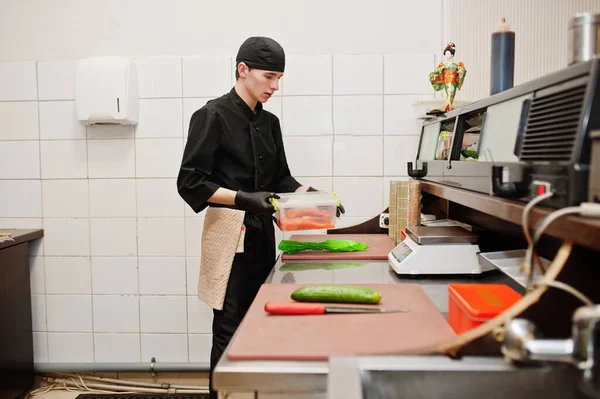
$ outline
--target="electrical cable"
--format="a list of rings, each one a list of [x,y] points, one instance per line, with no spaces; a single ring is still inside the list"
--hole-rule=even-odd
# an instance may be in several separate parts
[[[83,378],[87,380],[95,381],[125,385],[142,387],[155,388],[162,388],[166,389],[170,388],[181,389],[208,389],[208,386],[198,385],[184,385],[165,383],[155,383],[141,382],[128,380],[114,379],[105,377],[101,377],[86,375],[84,373]],[[49,375],[56,376],[60,376],[62,377],[71,376],[71,374],[65,373],[52,373]],[[79,372],[74,375],[80,376]]]
[[[552,191],[546,193],[536,197],[529,202],[525,207],[522,213],[521,219],[523,231],[529,247],[533,247],[532,239],[529,227],[529,215],[534,206],[554,195]],[[539,270],[542,275],[546,272],[545,268],[536,253],[528,250],[523,264],[524,268],[523,272],[527,275],[527,286],[528,288],[533,274],[532,267],[532,258],[535,260]]]
[[[42,380],[49,383],[49,386],[40,387],[29,392],[24,398],[27,399],[31,396],[47,393],[53,390],[64,390],[70,392],[118,393],[121,394],[146,393],[165,393],[172,394],[176,393],[199,394],[203,394],[208,393],[208,387],[200,386],[188,386],[184,389],[177,385],[171,384],[155,384],[132,381],[108,379],[104,379],[100,377],[82,376],[77,373],[73,374],[55,373],[66,378],[48,377],[42,377]],[[113,382],[117,381],[119,385],[112,384],[86,383],[83,379],[93,379],[94,381],[109,382]],[[140,384],[157,386],[156,388],[133,386],[127,386],[128,382],[130,384]],[[78,381],[73,377],[78,377]]]
[[[544,232],[550,225],[560,218],[568,215],[579,214],[583,216],[594,217],[600,217],[600,204],[592,203],[582,203],[581,205],[577,206],[563,208],[553,212],[548,215],[539,222],[535,229],[531,245],[528,249],[528,254],[526,255],[527,267],[532,268],[532,257],[535,253],[535,248]],[[527,287],[529,288],[531,282],[529,274]]]
[[[585,305],[590,306],[594,306],[594,303],[586,296],[578,290],[571,286],[565,283],[558,281],[541,281],[534,284],[534,287],[539,286],[549,286],[555,288],[560,289],[572,295],[582,301]]]

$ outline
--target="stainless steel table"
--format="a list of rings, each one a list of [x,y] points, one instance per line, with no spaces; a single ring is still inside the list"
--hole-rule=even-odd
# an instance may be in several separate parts
[[[228,361],[227,356],[227,347],[214,372],[214,386],[219,392],[220,398],[239,399],[284,399],[327,398],[327,389],[329,369],[329,362],[325,361]],[[398,276],[391,268],[387,261],[325,262],[282,263],[280,257],[265,283],[270,284],[358,284],[419,283],[442,314],[446,314],[448,307],[447,284],[452,283],[504,283],[519,288],[512,280],[499,271],[489,272],[481,276],[448,276],[423,278]]]

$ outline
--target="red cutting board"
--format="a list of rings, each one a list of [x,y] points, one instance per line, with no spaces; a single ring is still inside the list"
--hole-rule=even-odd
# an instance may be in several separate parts
[[[338,253],[332,252],[307,250],[292,254],[282,254],[282,262],[297,260],[352,260],[388,260],[388,254],[395,246],[391,238],[385,234],[330,234],[332,235],[320,234],[310,235],[294,234],[289,239],[291,240],[309,242],[321,242],[325,240],[350,240],[364,243],[369,245],[369,248],[363,251],[351,252],[342,252]]]
[[[233,360],[327,360],[331,355],[343,356],[392,354],[435,344],[455,336],[455,334],[443,316],[418,284],[367,284],[361,285],[379,290],[383,297],[378,305],[356,305],[410,310],[406,313],[299,315],[269,315],[264,310],[265,303],[270,301],[291,302],[290,296],[293,291],[305,285],[297,284],[263,284],[239,328],[228,352],[228,359]],[[338,306],[353,306],[348,303]]]

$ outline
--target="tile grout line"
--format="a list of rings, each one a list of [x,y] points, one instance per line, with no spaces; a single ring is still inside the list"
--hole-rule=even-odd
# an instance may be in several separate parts
[[[187,272],[187,221],[185,215],[185,205],[183,210],[184,246],[184,262],[185,294],[186,298],[185,303],[186,325],[186,335],[187,357],[189,363],[190,361],[190,346],[189,323],[189,303],[187,293],[188,289]],[[182,154],[185,149],[186,142],[184,129],[185,123],[184,101],[183,94],[184,78],[183,73],[183,57],[180,61],[181,73],[181,81],[182,93],[181,91],[182,99],[181,97],[182,105],[182,139],[183,141]],[[229,62],[230,75],[231,75],[232,69],[231,62]]]
[[[335,177],[335,152],[336,130],[335,126],[334,103],[334,95],[335,91],[334,82],[334,55],[329,55],[331,66],[330,65],[331,79],[331,115],[332,137],[332,142],[331,153],[332,157],[331,164],[332,191],[335,192],[335,183],[334,185]]]
[[[39,158],[40,180],[40,205],[42,228],[44,227],[43,198],[42,162],[41,149],[41,129],[39,97],[39,63],[36,62],[36,98],[38,122],[38,152]],[[49,348],[48,314],[47,287],[46,259],[45,252],[45,244],[42,253],[44,261],[44,298],[45,314],[44,316],[46,332],[46,357],[50,363]]]
[[[382,175],[386,174],[385,173],[385,131],[386,127],[385,120],[385,55],[383,54],[381,55],[382,65],[382,100],[381,98],[382,104],[382,135],[381,140],[382,144],[381,151],[381,157]],[[385,195],[385,181],[382,184],[382,205],[386,204],[385,203],[385,199],[383,198]]]
[[[94,300],[93,289],[92,254],[92,244],[91,235],[92,231],[91,220],[91,204],[90,189],[89,178],[90,174],[89,159],[89,144],[88,137],[89,139],[88,129],[86,125],[85,129],[86,143],[86,179],[87,183],[88,205],[88,226],[89,254],[88,258],[89,262],[90,280],[90,288],[91,310],[91,320],[92,326],[91,330],[92,338],[92,357],[94,364],[96,361],[96,350],[94,320]]]
[[[135,195],[135,210],[136,242],[136,257],[135,255],[136,263],[137,282],[138,318],[138,339],[140,355],[139,360],[143,361],[142,352],[143,349],[142,344],[141,317],[142,310],[141,307],[140,282],[140,273],[139,250],[139,220],[138,197],[139,199],[138,190],[137,156],[137,138],[136,136],[137,126],[134,126],[133,142],[134,154],[134,173]]]

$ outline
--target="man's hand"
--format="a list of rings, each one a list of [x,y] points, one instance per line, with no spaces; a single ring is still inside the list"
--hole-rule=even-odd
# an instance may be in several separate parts
[[[334,194],[337,199],[338,197],[339,202],[337,207],[336,212],[337,217],[340,217],[342,213],[343,214],[345,213],[345,209],[341,202],[341,200],[338,196]],[[321,191],[316,189],[311,186],[310,185],[307,191],[310,192],[312,192]]]
[[[238,191],[235,198],[235,205],[242,210],[252,213],[271,216],[275,211],[274,205],[270,202],[271,198],[279,199],[280,198],[277,194],[270,192],[258,192],[250,193],[242,191]]]

